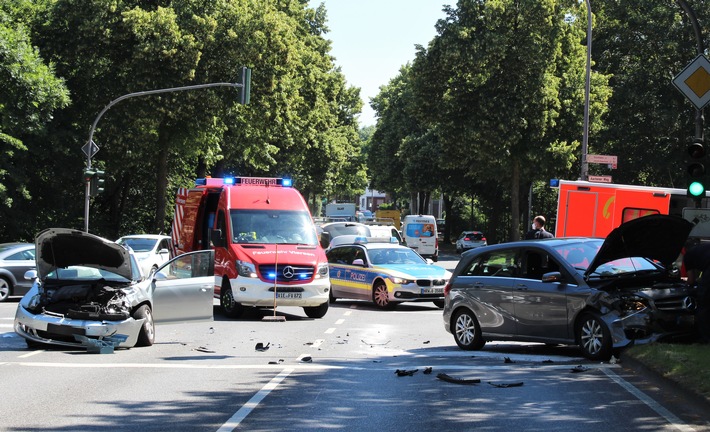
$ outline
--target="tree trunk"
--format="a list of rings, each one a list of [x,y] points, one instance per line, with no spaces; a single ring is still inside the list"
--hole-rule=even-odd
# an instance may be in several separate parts
[[[510,240],[515,241],[520,240],[520,169],[519,160],[513,157],[511,185],[511,223]]]
[[[156,203],[155,212],[155,219],[152,227],[151,232],[156,233],[165,233],[166,199],[167,188],[168,162],[170,143],[170,135],[168,127],[161,124],[159,128],[156,180],[155,203]]]

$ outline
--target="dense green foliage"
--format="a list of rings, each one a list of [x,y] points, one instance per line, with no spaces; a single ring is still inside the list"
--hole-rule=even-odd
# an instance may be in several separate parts
[[[491,243],[517,239],[530,223],[528,218],[541,213],[553,221],[556,213],[556,191],[546,186],[551,178],[576,179],[580,176],[586,66],[587,11],[584,2],[561,0],[459,0],[455,6],[445,8],[446,18],[437,22],[437,36],[425,47],[419,47],[417,57],[383,88],[372,104],[379,116],[377,130],[371,139],[369,166],[372,184],[400,197],[441,192],[445,195],[447,224],[452,234],[464,229],[484,229]],[[693,134],[694,109],[673,86],[670,79],[695,57],[692,29],[682,9],[676,3],[658,0],[622,1],[591,2],[594,15],[590,103],[589,154],[619,155],[619,168],[612,172],[605,166],[589,164],[590,175],[612,175],[615,182],[684,188],[684,138]],[[428,152],[437,170],[433,176],[415,151]],[[693,4],[702,19],[710,10],[705,2]]]
[[[362,107],[358,88],[349,87],[330,53],[326,9],[308,7],[307,0],[10,0],[0,3],[0,146],[5,157],[0,160],[0,241],[30,240],[38,230],[51,226],[83,227],[85,186],[81,175],[88,158],[80,151],[99,112],[116,99],[129,93],[210,83],[238,83],[242,65],[253,69],[251,104],[238,105],[236,88],[224,87],[131,98],[114,105],[98,122],[93,138],[100,149],[91,163],[109,174],[105,193],[91,199],[90,231],[112,238],[128,233],[165,231],[171,219],[176,188],[190,186],[195,177],[227,175],[292,176],[315,212],[324,198],[357,196],[368,186],[387,192],[397,207],[423,212],[432,198],[444,195],[448,236],[464,229],[484,229],[490,243],[517,239],[529,224],[527,210],[555,220],[556,191],[547,186],[549,178],[578,179],[583,125],[587,14],[584,2],[573,0],[462,0],[443,9],[447,16],[436,24],[437,34],[371,101],[378,117],[377,126],[359,129],[356,117]],[[618,183],[685,187],[685,142],[694,132],[695,111],[670,82],[697,54],[695,36],[686,15],[677,3],[664,0],[592,1],[594,20],[590,106],[589,153],[619,155],[618,170],[590,164],[590,174],[611,174]],[[710,13],[706,2],[688,0],[703,24]]]

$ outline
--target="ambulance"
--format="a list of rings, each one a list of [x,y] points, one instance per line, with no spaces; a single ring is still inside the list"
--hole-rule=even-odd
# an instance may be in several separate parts
[[[328,263],[324,251],[320,245],[308,206],[300,193],[292,187],[290,179],[281,178],[226,177],[198,179],[194,188],[178,189],[175,214],[172,226],[172,240],[175,254],[207,249],[215,249],[215,298],[219,299],[222,310],[229,317],[238,318],[248,307],[273,308],[280,306],[301,306],[310,318],[322,318],[328,311],[330,285]]]
[[[667,214],[681,216],[692,221],[696,218],[696,213],[707,209],[693,209],[693,200],[687,197],[687,191],[684,189],[628,185],[582,181],[571,181],[559,180],[559,186],[557,216],[555,223],[555,237],[580,236],[605,237],[615,228],[627,221],[652,214]]]

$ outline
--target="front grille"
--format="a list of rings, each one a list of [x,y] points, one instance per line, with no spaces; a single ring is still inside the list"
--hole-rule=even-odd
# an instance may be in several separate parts
[[[280,287],[276,288],[277,292],[304,292],[304,288],[302,287]],[[268,291],[272,292],[274,291],[274,287],[270,287]]]
[[[305,266],[296,266],[285,264],[283,265],[279,264],[277,269],[274,265],[260,265],[259,269],[262,279],[269,281],[274,281],[275,277],[277,282],[282,282],[286,283],[291,282],[300,282],[309,281],[313,278],[314,272],[314,268]]]
[[[439,279],[429,280],[419,279],[421,280],[417,280],[417,285],[421,287],[440,286],[444,286],[448,282],[444,279]]]
[[[673,297],[658,299],[654,301],[656,307],[659,311],[670,312],[684,311],[688,312],[692,312],[697,304],[697,302],[694,298],[686,296],[680,296],[676,297]],[[689,307],[693,309],[689,311]]]

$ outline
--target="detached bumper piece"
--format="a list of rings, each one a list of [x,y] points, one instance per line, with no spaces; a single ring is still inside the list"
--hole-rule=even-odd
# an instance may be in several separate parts
[[[96,354],[111,354],[114,352],[114,348],[127,340],[128,336],[126,335],[116,335],[105,337],[101,339],[95,339],[80,335],[74,335],[75,339],[87,348],[87,353]]]

